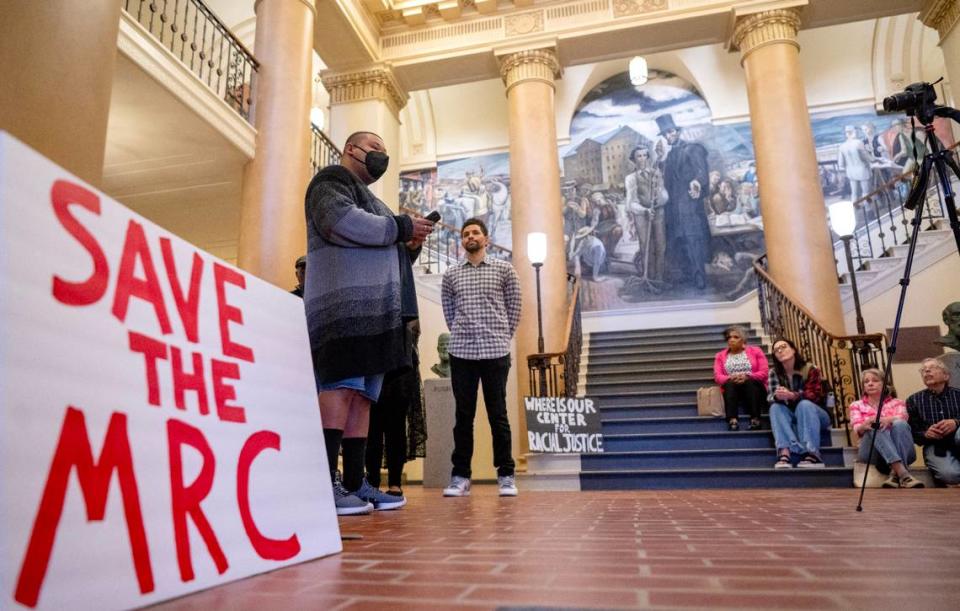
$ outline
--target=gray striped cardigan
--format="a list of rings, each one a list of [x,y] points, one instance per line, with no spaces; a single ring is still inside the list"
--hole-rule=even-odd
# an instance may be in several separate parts
[[[304,300],[315,373],[319,382],[328,383],[351,377],[384,373],[410,365],[409,351],[406,346],[404,320],[417,317],[415,289],[411,266],[419,252],[410,253],[404,244],[412,237],[413,223],[407,215],[395,215],[351,172],[341,165],[331,165],[318,172],[309,185],[306,196],[306,215],[308,246]]]

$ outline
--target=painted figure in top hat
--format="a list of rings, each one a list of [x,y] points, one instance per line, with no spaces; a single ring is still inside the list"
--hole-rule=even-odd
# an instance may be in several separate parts
[[[668,246],[668,257],[680,271],[683,277],[692,282],[698,290],[706,287],[705,267],[711,258],[710,231],[704,205],[709,179],[707,151],[701,144],[688,142],[680,139],[680,128],[675,124],[671,114],[667,113],[655,118],[661,133],[670,148],[663,165],[663,180],[668,196],[665,212],[666,239]]]

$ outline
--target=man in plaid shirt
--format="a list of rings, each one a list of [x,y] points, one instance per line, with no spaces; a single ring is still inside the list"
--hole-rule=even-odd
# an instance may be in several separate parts
[[[468,496],[470,491],[471,464],[473,452],[473,426],[476,410],[478,383],[482,383],[484,399],[493,440],[494,465],[497,469],[500,496],[517,496],[511,447],[511,433],[506,408],[506,385],[510,364],[510,343],[519,322],[521,310],[521,294],[518,277],[512,266],[487,254],[489,239],[487,227],[480,219],[472,218],[464,222],[461,232],[462,244],[467,254],[465,260],[447,269],[442,282],[442,308],[451,337],[448,345],[452,387],[456,406],[451,484],[443,491],[444,496]]]
[[[927,466],[937,480],[946,485],[955,486],[960,485],[960,389],[949,386],[950,372],[941,360],[934,358],[927,358],[922,361],[920,371],[926,389],[913,394],[906,401],[909,420],[915,443],[922,446],[924,458]]]

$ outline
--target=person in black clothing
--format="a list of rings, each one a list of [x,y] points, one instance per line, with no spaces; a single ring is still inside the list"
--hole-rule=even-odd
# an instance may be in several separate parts
[[[306,256],[300,256],[295,263],[295,274],[298,282],[297,286],[289,292],[303,299],[304,284],[306,265]]]
[[[389,372],[385,377],[383,389],[377,401],[372,404],[366,452],[367,483],[379,489],[381,481],[381,467],[386,457],[388,494],[399,498],[397,509],[406,503],[401,487],[404,463],[409,459],[424,456],[425,436],[421,378],[419,372],[418,340],[420,335],[419,320],[408,322],[412,353],[412,368]]]

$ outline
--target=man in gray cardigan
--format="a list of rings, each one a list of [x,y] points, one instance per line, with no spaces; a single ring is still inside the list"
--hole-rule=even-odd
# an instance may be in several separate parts
[[[370,132],[356,132],[347,139],[340,164],[321,169],[307,187],[306,204],[308,251],[304,299],[327,455],[338,515],[362,514],[377,509],[396,509],[403,503],[369,485],[363,477],[365,450],[371,402],[378,399],[385,372],[412,366],[404,323],[418,316],[412,265],[434,224],[425,219],[395,214],[367,188],[385,173],[389,159],[382,138]],[[343,447],[343,481],[336,476],[337,456]]]

